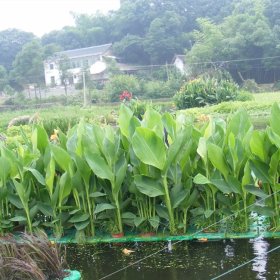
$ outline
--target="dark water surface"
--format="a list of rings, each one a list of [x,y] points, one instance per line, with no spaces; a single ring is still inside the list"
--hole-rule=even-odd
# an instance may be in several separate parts
[[[71,269],[76,269],[82,272],[84,280],[98,280],[147,256],[165,247],[169,247],[154,255],[136,264],[105,279],[138,280],[143,279],[147,280],[151,279],[172,280],[195,279],[211,279],[255,257],[254,261],[237,270],[234,271],[218,279],[280,279],[280,248],[270,253],[267,252],[280,245],[280,239],[271,239],[267,240],[260,238],[248,240],[231,240],[204,242],[190,241],[185,241],[175,244],[176,242],[171,243],[163,242],[139,243],[106,244],[90,245],[67,245],[67,253],[68,263]],[[135,250],[135,252],[125,256],[122,251],[125,248]]]

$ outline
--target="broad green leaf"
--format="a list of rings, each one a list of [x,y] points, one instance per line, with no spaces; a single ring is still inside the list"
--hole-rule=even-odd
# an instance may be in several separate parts
[[[245,185],[245,190],[250,193],[257,196],[262,198],[266,198],[268,195],[262,190],[257,187],[256,187],[253,185],[247,185],[246,187]]]
[[[10,174],[11,168],[11,167],[10,163],[8,159],[4,157],[0,157],[0,178],[2,181],[6,181]]]
[[[178,133],[177,137],[174,141],[170,146],[167,152],[167,157],[166,162],[164,168],[165,173],[172,164],[173,163],[178,161],[178,157],[182,151],[185,145],[188,145],[189,141],[188,142],[187,136],[189,135],[188,130],[185,130]]]
[[[121,217],[123,218],[121,219],[135,219],[136,217],[136,215],[134,213],[130,212],[124,212],[126,213],[122,213]]]
[[[268,127],[266,131],[269,139],[272,143],[273,144],[279,149],[280,147],[280,135],[274,132],[272,128]]]
[[[207,210],[204,212],[205,218],[209,219],[208,218],[215,212],[213,210]]]
[[[153,228],[153,229],[157,230],[159,226],[160,220],[159,216],[155,216],[153,217],[148,220],[150,224]]]
[[[63,200],[69,196],[72,190],[72,182],[70,177],[68,173],[66,171],[65,174],[64,172],[60,178],[59,183],[59,198],[61,204]]]
[[[134,222],[135,226],[138,227],[145,221],[146,221],[146,218],[140,217],[135,217]]]
[[[213,179],[212,178],[211,183],[223,193],[229,193],[233,192],[232,188],[229,186],[225,180],[221,178],[222,179]]]
[[[256,212],[261,215],[264,216],[269,217],[273,217],[275,216],[275,212],[273,208],[272,207],[264,206],[255,205],[251,208],[250,209],[255,212]]]
[[[242,191],[241,184],[237,178],[233,176],[228,176],[228,184],[232,191],[232,192],[237,193],[241,195],[242,193]]]
[[[13,222],[23,222],[27,221],[27,218],[22,216],[16,216],[10,219],[9,220]]]
[[[263,132],[259,131],[254,131],[252,134],[250,142],[250,148],[252,153],[257,156],[263,161],[265,161],[267,156],[265,151],[264,146],[265,136]]]
[[[220,202],[226,206],[231,207],[231,204],[229,196],[227,196],[220,192],[217,193],[217,198],[219,202]]]
[[[76,223],[83,222],[89,219],[89,214],[85,213],[84,214],[80,213],[75,214],[73,217],[72,216],[69,220],[70,223]]]
[[[46,216],[53,216],[53,210],[51,206],[47,203],[38,202],[37,204],[39,211],[41,211],[42,214]]]
[[[9,194],[8,197],[9,202],[15,206],[19,209],[23,209],[23,205],[20,199],[17,195],[11,194]]]
[[[270,126],[274,133],[276,133],[279,137],[280,135],[280,109],[279,105],[275,102],[272,107],[270,118]]]
[[[25,210],[28,209],[29,195],[29,191],[27,191],[27,190],[22,183],[20,183],[15,180],[13,180],[14,185],[16,189],[16,191],[18,195]]]
[[[94,209],[94,214],[97,214],[106,210],[110,210],[115,209],[115,206],[112,205],[107,203],[100,203],[102,204],[97,204],[95,210]]]
[[[208,178],[203,175],[199,173],[200,174],[198,174],[194,177],[193,182],[196,184],[203,185],[207,184],[211,184],[211,182]]]
[[[199,140],[197,151],[197,152],[203,160],[204,164],[206,164],[207,160],[207,150],[206,139],[203,137],[202,136]]]
[[[18,160],[14,152],[3,146],[1,148],[1,155],[9,161],[10,167],[10,173],[11,177],[14,177],[18,175],[19,169],[20,167],[21,169],[22,165]]]
[[[244,186],[250,184],[251,180],[251,171],[249,161],[247,161],[244,168],[244,174],[242,178],[242,186]]]
[[[165,113],[162,118],[163,123],[166,130],[169,136],[171,137],[172,141],[174,141],[176,136],[176,122],[170,113]]]
[[[71,163],[72,161],[70,156],[67,151],[66,151],[58,146],[54,145],[51,145],[51,148],[52,154],[55,160],[61,168],[65,171],[66,171],[70,172],[71,168]]]
[[[180,206],[180,204],[184,201],[188,194],[188,190],[182,190],[178,192],[176,192],[171,194],[171,200],[172,208],[174,209]]]
[[[190,196],[187,196],[185,200],[183,202],[181,206],[181,208],[187,209],[191,206],[192,206],[194,202],[195,202],[199,195],[199,191],[195,188],[194,188]]]
[[[43,127],[37,124],[33,132],[31,137],[32,141],[33,147],[39,149],[41,153],[43,153],[48,145],[49,145],[49,139],[47,133]]]
[[[231,119],[228,124],[227,132],[228,136],[230,132],[234,134],[236,138],[238,138],[242,139],[245,135],[252,127],[249,117],[247,113],[243,108],[235,113]]]
[[[91,172],[92,172],[90,168],[85,160],[86,159],[84,159],[77,155],[75,155],[75,160],[76,166],[84,181],[86,185],[88,185],[90,180]]]
[[[46,169],[45,181],[45,185],[47,186],[50,196],[52,196],[53,192],[53,188],[55,172],[55,163],[53,157],[51,157]]]
[[[218,169],[224,176],[226,179],[228,175],[228,168],[224,158],[223,152],[221,148],[215,144],[209,143],[207,147],[208,149],[208,156],[210,160],[214,167]]]
[[[130,137],[130,132],[129,128],[131,119],[132,119],[133,113],[128,107],[123,104],[121,104],[118,121],[121,132],[128,140]]]
[[[206,128],[204,132],[203,138],[205,139],[209,139],[213,134],[215,131],[215,123],[211,117]]]
[[[106,194],[105,193],[97,192],[93,192],[95,193],[91,193],[89,196],[93,198],[102,197],[102,196],[106,196]]]
[[[159,138],[163,137],[164,131],[161,114],[154,110],[153,108],[149,107],[146,111],[143,117],[142,126],[142,127],[147,128],[154,131]]]
[[[165,146],[162,139],[157,136],[155,132],[147,128],[139,127],[136,130],[134,135],[132,139],[132,146],[134,151],[136,155],[142,162],[146,164],[151,165],[161,170],[163,169],[165,164],[166,158],[166,153]]]
[[[160,217],[168,221],[169,221],[169,217],[168,213],[167,208],[161,205],[156,205],[156,211],[159,217]]]
[[[272,183],[269,176],[269,166],[264,163],[257,161],[251,161],[250,164],[251,169],[254,173],[257,178],[262,180],[264,184],[265,183]]]
[[[31,172],[32,174],[41,185],[45,185],[45,180],[42,174],[37,170],[33,168],[25,168],[25,170]]]
[[[90,221],[87,220],[87,221],[76,223],[74,225],[77,231],[80,231],[84,229],[89,225]]]
[[[128,165],[124,154],[122,154],[118,160],[116,164],[115,169],[116,183],[115,188],[113,191],[116,195],[118,194],[120,190],[124,180],[125,176],[126,176],[127,168]]]
[[[142,193],[150,197],[154,197],[164,195],[165,193],[163,188],[161,184],[156,180],[149,177],[140,175],[136,175],[134,179],[135,179],[135,183],[137,187],[138,190]]]
[[[277,177],[279,164],[280,158],[280,150],[278,150],[278,151],[274,153],[271,157],[270,163],[269,166],[270,167],[269,170],[269,175],[272,179],[273,178]]]
[[[87,149],[84,151],[86,160],[88,164],[92,170],[99,178],[106,179],[113,181],[114,177],[114,175],[111,170],[109,166],[106,162],[102,156],[96,153],[93,153],[89,150]]]

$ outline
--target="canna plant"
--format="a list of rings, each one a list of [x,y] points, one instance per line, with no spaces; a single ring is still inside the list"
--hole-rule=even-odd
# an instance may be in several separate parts
[[[86,124],[83,120],[65,134],[59,131],[50,140],[44,128],[39,125],[33,127],[31,138],[23,134],[23,142],[14,144],[10,149],[2,143],[0,149],[0,235],[18,226],[25,226],[30,233],[40,226],[53,230],[56,235],[61,236],[67,228],[75,228],[79,236],[93,236],[102,228],[119,233],[125,230],[124,226],[136,227],[142,231],[154,231],[168,227],[171,234],[186,233],[189,224],[193,223],[201,228],[217,222],[224,217],[231,217],[227,226],[236,231],[248,231],[250,213],[254,211],[269,218],[272,229],[279,230],[280,226],[279,214],[280,186],[279,180],[280,164],[280,130],[278,125],[280,121],[280,108],[276,103],[272,109],[270,125],[265,131],[255,131],[245,111],[236,112],[228,121],[210,118],[208,122],[202,125],[194,123],[192,119],[183,114],[173,116],[168,113],[162,115],[151,108],[147,109],[141,121],[134,116],[132,111],[125,105],[121,106],[118,123],[119,127],[101,126]],[[253,204],[261,198],[263,203]]]
[[[82,142],[84,147],[83,155],[90,168],[99,180],[105,193],[109,203],[103,203],[97,204],[93,213],[98,214],[107,210],[114,210],[114,220],[120,233],[123,233],[122,210],[122,202],[125,195],[122,191],[122,187],[127,170],[128,165],[125,152],[121,144],[121,139],[119,131],[109,126],[104,127],[103,129],[94,125],[86,128],[87,133],[83,138]]]
[[[261,132],[255,131],[252,139],[250,145],[252,155],[250,161],[250,166],[253,172],[257,187],[254,188],[256,196],[262,197],[266,202],[261,205],[254,206],[253,210],[260,214],[268,217],[270,221],[272,229],[279,230],[280,226],[279,212],[280,190],[279,178],[280,166],[280,131],[279,127],[280,113],[279,105],[275,103],[272,108],[270,120],[270,125],[265,132]]]
[[[247,205],[254,202],[250,193],[250,188],[246,187],[251,183],[251,179],[247,152],[248,146],[248,142],[251,136],[252,126],[247,115],[244,111],[238,111],[231,119],[227,125],[222,121],[218,120],[215,121],[211,120],[206,128],[203,132],[203,137],[200,138],[197,152],[201,158],[200,171],[194,178],[194,182],[198,185],[204,186],[205,193],[202,196],[205,207],[204,217],[216,226],[217,219],[236,213],[238,222],[235,224],[240,224],[239,220],[243,222],[242,231],[248,230],[248,220]],[[239,210],[244,209],[244,212]]]
[[[130,158],[134,173],[135,184],[139,192],[151,199],[159,197],[163,203],[156,205],[157,215],[168,220],[170,233],[175,234],[177,230],[176,228],[175,219],[176,208],[185,200],[190,193],[181,182],[176,184],[171,183],[172,177],[170,174],[172,173],[173,164],[177,165],[177,160],[179,161],[180,157],[180,153],[185,147],[189,145],[190,138],[189,131],[183,124],[177,126],[176,123],[170,115],[166,113],[165,120],[166,130],[170,132],[170,144],[164,142],[164,130],[162,116],[152,108],[148,108],[141,123],[134,118],[128,108],[122,107],[119,120],[120,128],[124,135],[128,146],[133,147],[130,151]],[[182,166],[178,167],[184,169],[184,156],[181,161]],[[153,219],[157,219],[156,215]]]

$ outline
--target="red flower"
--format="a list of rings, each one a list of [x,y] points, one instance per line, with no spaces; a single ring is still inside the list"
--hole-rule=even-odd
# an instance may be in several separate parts
[[[122,92],[119,97],[121,101],[130,101],[132,97],[132,94],[128,91],[126,90]]]

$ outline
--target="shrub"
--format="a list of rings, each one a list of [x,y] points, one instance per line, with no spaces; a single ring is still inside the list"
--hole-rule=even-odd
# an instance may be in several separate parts
[[[143,94],[145,98],[151,98],[153,99],[165,97],[164,91],[165,83],[161,81],[156,81],[156,80],[154,81],[149,81],[147,82],[143,81]]]
[[[260,92],[260,89],[258,85],[255,81],[254,79],[247,79],[246,81],[245,79],[242,85],[242,88],[243,90],[255,93]]]
[[[250,101],[254,100],[254,97],[250,92],[242,90],[243,91],[241,91],[237,94],[236,101]]]
[[[229,80],[219,80],[215,78],[205,79],[207,78],[199,78],[188,82],[183,85],[180,90],[176,93],[174,97],[175,103],[178,109],[182,109],[196,107],[201,107],[212,104],[217,104],[226,101],[235,100],[237,96],[238,92],[238,85],[233,82]]]
[[[131,92],[133,96],[137,96],[140,92],[140,87],[139,80],[135,77],[131,75],[114,75],[105,86],[105,90],[109,96],[109,100],[113,102],[119,101],[119,97],[120,95],[123,91],[127,91]]]

